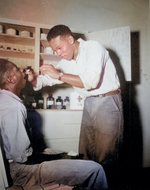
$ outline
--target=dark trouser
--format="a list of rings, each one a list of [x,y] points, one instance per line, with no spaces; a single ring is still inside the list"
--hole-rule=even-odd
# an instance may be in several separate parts
[[[115,94],[117,95],[102,97],[90,97],[86,98],[84,108],[81,127],[79,146],[79,152],[80,154],[84,154],[84,159],[89,160],[93,160],[102,164],[106,165],[112,163],[117,160],[118,160],[119,153],[122,146],[123,136],[123,107],[122,103],[121,96],[120,94]]]

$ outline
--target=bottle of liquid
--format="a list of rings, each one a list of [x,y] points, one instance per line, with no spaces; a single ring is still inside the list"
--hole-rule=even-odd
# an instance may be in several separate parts
[[[36,96],[37,108],[38,109],[43,109],[44,107],[44,98],[43,98],[41,93],[40,93]]]
[[[25,106],[25,96],[21,91],[20,96],[21,103],[22,102]]]
[[[56,109],[57,109],[61,110],[63,106],[63,99],[62,101],[61,96],[57,96],[59,97],[56,99]]]
[[[66,98],[64,100],[63,105],[63,109],[69,110],[70,108],[70,100],[68,96],[66,96]]]
[[[34,72],[34,71],[31,66],[27,66],[27,68],[22,71],[25,73],[25,78],[27,81],[28,77],[29,72],[35,73]]]
[[[36,109],[37,107],[37,103],[35,99],[34,97],[31,103],[31,109]]]
[[[52,94],[48,94],[50,95],[47,97],[47,109],[53,109],[53,108],[55,101],[54,96],[53,98]]]

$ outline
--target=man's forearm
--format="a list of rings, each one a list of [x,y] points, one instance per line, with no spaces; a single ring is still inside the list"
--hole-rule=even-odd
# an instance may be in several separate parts
[[[66,74],[65,72],[61,78],[61,81],[65,83],[69,84],[76,87],[83,88],[84,88],[84,87],[83,83],[78,75]]]

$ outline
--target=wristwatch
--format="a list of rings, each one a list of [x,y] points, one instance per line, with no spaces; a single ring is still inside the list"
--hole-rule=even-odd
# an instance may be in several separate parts
[[[63,75],[62,71],[61,73],[60,71],[58,80],[60,80],[60,82]]]

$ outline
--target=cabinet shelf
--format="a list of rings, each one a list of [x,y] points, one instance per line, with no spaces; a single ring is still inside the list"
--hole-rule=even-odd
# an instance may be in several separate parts
[[[60,58],[59,56],[50,54],[40,53],[40,60],[43,60],[55,62],[59,62],[61,60],[61,56]]]
[[[6,58],[10,57],[17,58],[32,59],[34,59],[34,53],[20,52],[8,50],[0,50],[0,57],[5,57]]]
[[[41,45],[45,48],[46,47],[50,47],[50,46],[47,40],[45,40],[41,39],[40,42]]]
[[[23,45],[34,46],[35,44],[35,39],[31,37],[23,37],[15,35],[16,36],[4,34],[0,34],[0,42],[2,43],[17,44]]]

